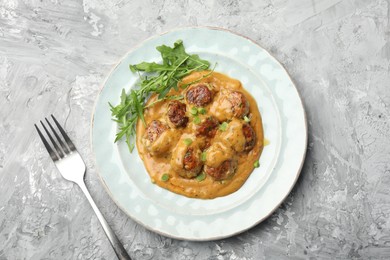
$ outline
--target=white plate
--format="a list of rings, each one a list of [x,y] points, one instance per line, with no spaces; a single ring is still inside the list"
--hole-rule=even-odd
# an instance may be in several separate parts
[[[227,237],[241,232],[259,223],[272,213],[290,192],[299,175],[305,155],[307,143],[307,129],[304,109],[298,93],[287,72],[267,51],[248,39],[224,30],[212,28],[185,28],[169,32],[146,41],[129,52],[111,72],[105,83],[97,100],[92,121],[92,147],[95,153],[96,161],[101,179],[108,192],[117,205],[133,219],[147,228],[161,234],[171,237],[189,240],[212,240]],[[199,54],[201,58],[209,60],[212,64],[217,62],[216,70],[239,80],[257,101],[263,119],[264,135],[271,142],[264,149],[260,159],[260,168],[255,169],[246,182],[238,191],[230,195],[210,200],[191,199],[168,191],[152,183],[136,150],[130,153],[124,141],[114,144],[117,125],[112,121],[108,102],[118,105],[122,88],[128,90],[134,87],[138,77],[129,71],[129,65],[145,61],[160,61],[161,57],[155,48],[161,44],[172,45],[177,39],[182,39],[187,52]]]

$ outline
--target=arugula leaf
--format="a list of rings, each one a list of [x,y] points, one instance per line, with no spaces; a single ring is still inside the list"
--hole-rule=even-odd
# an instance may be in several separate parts
[[[179,99],[183,96],[166,96],[172,88],[178,90],[178,83],[182,78],[194,71],[208,70],[210,64],[207,60],[203,60],[196,54],[191,55],[186,52],[182,40],[177,40],[172,47],[164,45],[155,48],[160,53],[162,60],[162,64],[154,62],[142,62],[137,64],[129,65],[129,69],[134,73],[138,73],[140,78],[137,89],[132,89],[128,95],[123,88],[120,99],[120,104],[114,106],[109,103],[110,108],[113,120],[118,123],[119,129],[114,142],[116,142],[126,136],[126,142],[131,152],[134,147],[134,139],[136,132],[135,128],[138,118],[145,124],[143,112],[146,107],[150,107],[156,103],[166,99]],[[154,93],[159,95],[157,101],[145,106],[146,100]],[[203,77],[191,83],[192,84],[200,80],[205,77]],[[181,86],[184,88],[189,85]]]
[[[141,104],[139,99],[138,98],[137,94],[133,89],[131,92],[131,96],[133,100],[133,102],[135,105],[135,109],[138,115],[138,116],[142,121],[146,126],[145,120],[143,114],[143,108]]]
[[[165,71],[170,69],[169,66],[164,65],[162,64],[158,64],[154,62],[150,63],[144,62],[134,65],[131,65],[129,66],[131,71],[134,72],[139,71],[150,72]]]

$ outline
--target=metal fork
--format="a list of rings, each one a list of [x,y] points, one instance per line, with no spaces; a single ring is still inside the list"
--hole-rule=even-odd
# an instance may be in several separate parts
[[[64,178],[77,184],[84,193],[92,207],[100,222],[117,256],[121,260],[131,260],[130,256],[128,255],[123,246],[116,236],[112,229],[111,229],[92,198],[84,182],[84,176],[86,171],[86,167],[84,162],[74,145],[64,130],[53,115],[51,116],[63,139],[59,135],[47,118],[45,118],[47,124],[56,138],[56,142],[43,122],[41,121],[42,126],[50,140],[53,146],[51,146],[39,129],[38,126],[34,124],[36,129],[50,156],[59,171]]]

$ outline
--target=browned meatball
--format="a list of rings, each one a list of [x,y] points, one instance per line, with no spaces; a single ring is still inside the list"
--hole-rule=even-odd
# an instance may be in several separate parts
[[[191,178],[196,177],[201,170],[203,165],[201,158],[201,151],[199,147],[197,139],[194,135],[183,134],[172,151],[172,155],[170,161],[171,169],[177,173],[184,178]],[[190,144],[186,141],[192,140],[192,143]]]
[[[242,128],[245,139],[245,146],[244,151],[250,151],[255,146],[256,140],[256,135],[254,130],[251,126],[250,124],[243,124],[243,126]]]
[[[168,105],[168,111],[167,113],[169,121],[171,122],[174,127],[186,127],[187,124],[189,119],[186,115],[186,105],[180,102],[181,101],[173,100],[175,101],[171,101]]]
[[[178,137],[175,133],[176,129],[171,129],[165,124],[158,120],[154,120],[149,123],[147,127],[144,135],[142,138],[142,142],[148,152],[153,156],[160,156],[168,153],[173,145],[177,142]]]
[[[145,136],[152,144],[166,129],[167,131],[167,126],[165,125],[161,122],[157,120],[154,120],[147,126],[146,131],[146,136]]]
[[[193,148],[188,148],[188,149],[184,156],[183,161],[183,166],[185,170],[191,172],[189,173],[193,173],[189,175],[197,176],[196,175],[200,172],[202,165],[202,163],[199,157],[196,153]]]
[[[229,120],[236,118],[240,119],[249,113],[249,107],[250,109],[249,103],[245,96],[242,92],[223,89],[216,94],[215,99],[210,108],[209,107],[210,114],[214,116],[217,120],[221,122]]]
[[[211,138],[212,138],[215,136],[217,129],[217,127],[219,124],[218,120],[211,116],[207,118],[197,127],[196,131],[196,135],[199,136],[199,135],[204,136]]]
[[[249,113],[249,103],[246,98],[244,94],[238,91],[233,91],[231,92],[230,92],[227,98],[228,100],[231,104],[231,108],[234,116],[238,118],[242,118],[243,117]]]
[[[186,98],[188,103],[190,104],[194,104],[197,106],[204,106],[208,104],[212,101],[212,98],[213,94],[206,84],[201,83],[194,85],[190,86],[186,94]]]
[[[237,168],[237,161],[235,160],[224,160],[226,161],[222,162],[219,166],[214,168],[209,166],[205,166],[204,169],[205,173],[211,176],[216,180],[224,180],[229,178],[233,176],[234,175]]]

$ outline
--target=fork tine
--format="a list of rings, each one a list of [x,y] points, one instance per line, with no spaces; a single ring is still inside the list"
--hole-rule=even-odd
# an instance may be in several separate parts
[[[68,136],[65,132],[64,130],[53,115],[50,116],[52,117],[54,121],[64,138],[69,147],[69,148],[71,151],[75,151],[76,149],[74,145]]]
[[[64,155],[62,151],[54,140],[49,132],[45,126],[42,121],[40,121],[46,133],[54,146],[54,147],[58,154],[61,159],[62,157],[63,159]]]
[[[44,144],[44,145],[46,148],[52,160],[55,161],[59,160],[59,159],[56,154],[52,149],[49,144],[46,140],[43,135],[35,123],[34,125],[41,139]]]
[[[66,155],[67,154],[70,152],[68,148],[61,139],[51,124],[46,117],[45,119],[48,124],[50,128],[54,134],[58,141],[58,142],[64,151]]]

